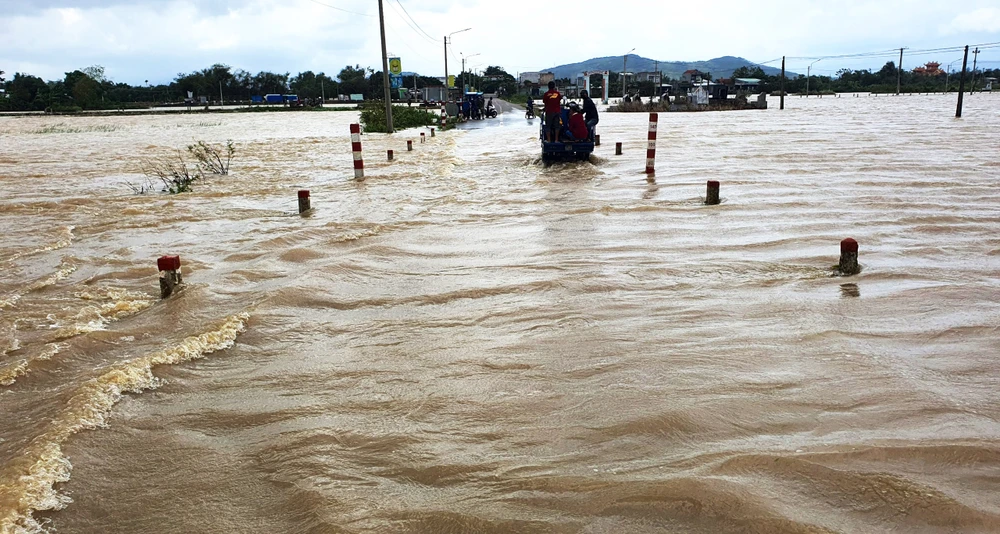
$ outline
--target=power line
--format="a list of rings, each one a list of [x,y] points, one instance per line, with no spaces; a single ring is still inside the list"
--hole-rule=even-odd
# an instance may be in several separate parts
[[[373,17],[373,15],[348,10],[338,7],[321,2],[317,0],[308,0],[319,5],[323,6],[340,11],[357,15],[369,17]]]
[[[418,31],[399,11],[391,2],[387,2],[388,4],[411,30],[419,37],[426,40],[431,43],[436,45],[437,41],[429,38]]]
[[[428,34],[427,32],[423,30],[412,16],[408,12],[399,0],[396,0],[396,2],[403,10],[406,15],[413,23],[419,30],[421,32],[434,42],[436,43],[436,39]]]

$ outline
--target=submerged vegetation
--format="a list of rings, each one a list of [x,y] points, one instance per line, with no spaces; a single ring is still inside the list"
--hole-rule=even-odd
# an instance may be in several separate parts
[[[30,132],[34,134],[57,134],[80,133],[105,132],[114,132],[120,130],[123,126],[106,124],[102,125],[92,125],[70,126],[65,123],[61,122],[55,124],[47,125]]]
[[[229,170],[230,163],[235,152],[235,148],[232,139],[226,141],[225,147],[221,148],[214,147],[202,141],[198,141],[196,144],[188,146],[188,152],[198,161],[197,165],[202,171],[221,175],[227,175]]]
[[[213,146],[201,140],[187,147],[188,153],[194,158],[195,162],[189,162],[182,151],[178,150],[173,157],[143,160],[141,171],[145,176],[145,180],[140,183],[126,182],[135,194],[144,194],[156,190],[155,180],[162,182],[162,191],[172,194],[177,194],[192,191],[194,183],[205,179],[205,173],[224,175],[228,175],[230,164],[235,153],[235,146],[232,140],[227,140],[224,146]]]

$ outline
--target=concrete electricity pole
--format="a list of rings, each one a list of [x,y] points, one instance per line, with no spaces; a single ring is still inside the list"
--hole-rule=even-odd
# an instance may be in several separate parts
[[[394,133],[392,117],[390,88],[388,64],[384,21],[383,4],[382,0],[378,0],[380,28],[381,36],[382,61],[383,65],[383,78],[385,105],[386,109],[386,133]]]
[[[964,51],[963,62],[960,80],[956,114],[956,118],[960,118],[962,114],[963,97],[965,86],[965,78],[967,63],[968,51],[968,45],[966,45]]]
[[[903,52],[904,48],[900,48],[900,56],[899,63],[897,67],[897,86],[896,95],[900,95],[901,81],[902,64]]]
[[[622,83],[623,87],[622,88],[622,99],[624,100],[626,93],[626,83],[625,83],[627,68],[627,58],[628,54],[635,50],[635,48],[633,48],[623,56],[623,62]]]
[[[784,109],[785,83],[785,56],[783,56],[782,59],[781,75],[780,90],[780,102],[779,109],[782,110]]]
[[[977,64],[978,54],[980,51],[978,47],[973,51],[974,56],[974,60],[972,72],[972,78],[970,86],[970,95],[975,91],[975,87],[977,68]]]

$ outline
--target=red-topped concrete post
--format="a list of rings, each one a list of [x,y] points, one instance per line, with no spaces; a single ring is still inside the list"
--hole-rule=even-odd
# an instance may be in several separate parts
[[[842,275],[853,275],[860,273],[860,267],[858,263],[858,254],[859,246],[857,241],[852,238],[847,238],[841,241],[841,254],[838,269]]]
[[[175,287],[183,282],[180,271],[180,260],[178,255],[172,256],[161,256],[157,261],[161,293],[161,298],[166,298],[171,295]]]
[[[300,214],[311,209],[310,194],[310,190],[298,190],[298,206]]]
[[[364,169],[362,153],[362,147],[360,139],[360,124],[351,124],[350,126],[352,149],[354,162],[355,178],[361,181],[364,177]]]
[[[720,197],[719,195],[720,185],[719,181],[712,180],[707,182],[707,186],[706,205],[716,205],[720,203]]]

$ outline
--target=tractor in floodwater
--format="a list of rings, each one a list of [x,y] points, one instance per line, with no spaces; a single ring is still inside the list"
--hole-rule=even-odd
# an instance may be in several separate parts
[[[568,132],[566,126],[569,122],[569,109],[564,106],[561,110],[559,119],[561,123],[558,129],[558,137],[557,141],[547,142],[545,136],[548,126],[544,112],[538,116],[542,118],[539,137],[541,145],[542,161],[546,166],[556,162],[587,161],[595,146],[593,131],[590,131],[588,137],[584,139],[574,140],[569,139]]]

